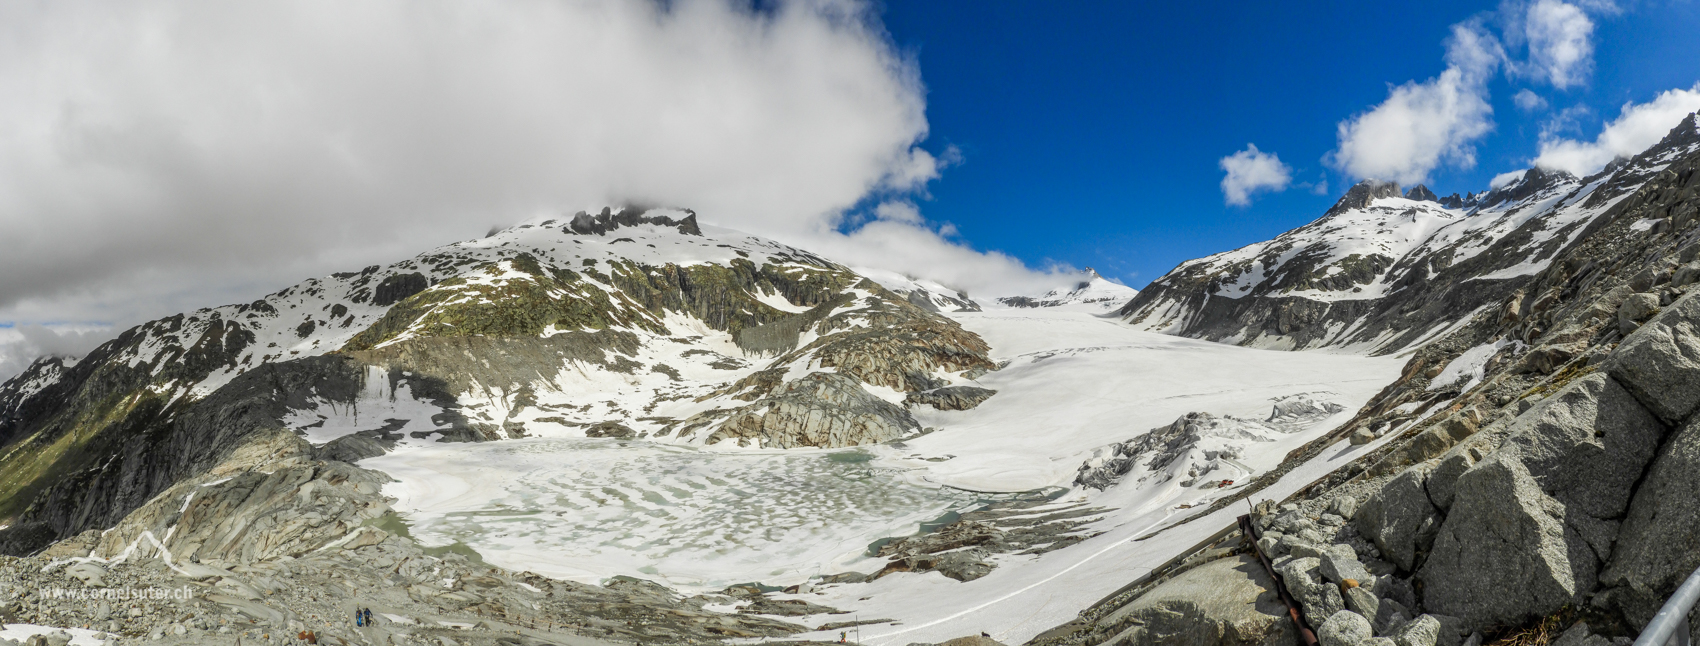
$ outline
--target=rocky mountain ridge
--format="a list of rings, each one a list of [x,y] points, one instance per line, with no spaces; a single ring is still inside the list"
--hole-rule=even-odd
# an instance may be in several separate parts
[[[1553,263],[1559,252],[1595,230],[1673,164],[1700,151],[1700,129],[1691,115],[1651,149],[1584,179],[1561,172],[1531,169],[1513,181],[1467,198],[1435,200],[1425,186],[1400,194],[1398,185],[1369,179],[1352,188],[1322,218],[1270,240],[1185,263],[1152,283],[1118,312],[1128,322],[1143,329],[1237,344],[1280,349],[1339,347],[1384,354],[1415,346],[1482,309],[1512,296]]]

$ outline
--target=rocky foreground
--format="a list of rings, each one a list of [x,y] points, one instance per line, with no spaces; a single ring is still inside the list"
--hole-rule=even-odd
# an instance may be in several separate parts
[[[763,605],[762,593],[752,588],[733,588],[732,594],[686,597],[646,581],[616,580],[600,587],[485,566],[471,551],[423,548],[407,537],[378,490],[388,476],[331,459],[292,434],[280,432],[248,444],[212,472],[168,490],[111,530],[85,532],[29,558],[0,557],[0,615],[4,622],[90,629],[105,634],[110,643],[239,644],[305,643],[306,634],[328,644],[501,644],[696,643],[732,637],[779,637],[803,631],[803,626],[737,609]],[[375,625],[355,626],[354,609],[370,608]]]

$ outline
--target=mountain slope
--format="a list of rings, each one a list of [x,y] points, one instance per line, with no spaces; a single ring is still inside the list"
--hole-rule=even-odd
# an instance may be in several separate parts
[[[984,342],[955,323],[843,267],[802,250],[731,231],[700,227],[690,212],[627,208],[561,219],[539,218],[481,239],[448,245],[405,261],[304,282],[247,304],[205,309],[139,325],[77,360],[47,357],[0,387],[0,526],[0,551],[26,552],[46,540],[112,524],[164,488],[225,458],[249,436],[283,428],[305,436],[324,451],[372,451],[360,443],[472,441],[530,436],[644,437],[672,443],[835,447],[893,440],[922,431],[909,410],[909,396],[951,391],[969,370],[993,370]]]
[[[1184,263],[1150,285],[1119,311],[1124,320],[1144,329],[1258,347],[1289,349],[1341,346],[1388,353],[1429,338],[1482,308],[1510,297],[1551,264],[1557,253],[1624,210],[1672,163],[1700,151],[1700,130],[1692,115],[1655,146],[1594,176],[1579,179],[1561,172],[1532,169],[1510,183],[1464,199],[1432,200],[1432,193],[1420,186],[1402,196],[1397,185],[1368,179],[1351,189],[1322,218],[1262,243]]]
[[[1288,627],[1286,608],[1230,607],[1213,603],[1221,589],[1271,590],[1260,566],[1242,567],[1227,547],[1250,541],[1274,564],[1305,621],[1322,633],[1357,622],[1396,642],[1489,642],[1546,631],[1574,643],[1628,643],[1700,563],[1692,546],[1700,542],[1700,478],[1695,467],[1700,445],[1700,365],[1695,359],[1700,308],[1700,134],[1691,115],[1661,146],[1593,179],[1584,202],[1613,205],[1582,227],[1532,275],[1498,279],[1521,281],[1517,293],[1461,316],[1411,352],[1401,374],[1346,423],[1287,456],[1285,465],[1305,465],[1355,451],[1357,456],[1325,472],[1307,474],[1294,495],[1271,489],[1285,468],[1259,475],[1242,494],[1213,503],[1214,524],[1195,531],[1207,538],[1033,643],[1046,646],[1102,643],[1109,638],[1143,644],[1213,638],[1222,626]],[[1199,608],[1184,624],[1162,623],[1171,607]],[[1184,586],[1175,584],[1189,568],[1205,573]],[[1524,183],[1499,189],[1538,194]]]

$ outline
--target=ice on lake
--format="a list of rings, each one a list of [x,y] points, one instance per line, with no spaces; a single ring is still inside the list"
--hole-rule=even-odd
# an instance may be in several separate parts
[[[394,508],[406,519],[415,538],[428,545],[463,543],[494,565],[583,581],[600,581],[618,573],[693,589],[715,589],[741,582],[787,584],[848,569],[871,571],[882,564],[866,559],[869,544],[883,537],[912,534],[919,524],[974,503],[980,496],[954,489],[919,486],[900,477],[900,470],[874,466],[871,455],[858,450],[769,452],[726,452],[614,439],[552,438],[416,447],[361,462],[398,478],[384,491],[399,498]]]

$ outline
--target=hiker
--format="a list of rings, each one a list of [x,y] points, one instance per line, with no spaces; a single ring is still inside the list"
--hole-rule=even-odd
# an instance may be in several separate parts
[[[369,627],[373,625],[372,613],[370,609],[366,608],[364,611],[364,618],[365,624]]]
[[[847,633],[841,630],[839,643],[846,643]]]
[[[357,627],[364,627],[364,618],[362,612],[362,610],[357,608],[354,614],[355,622]]]

